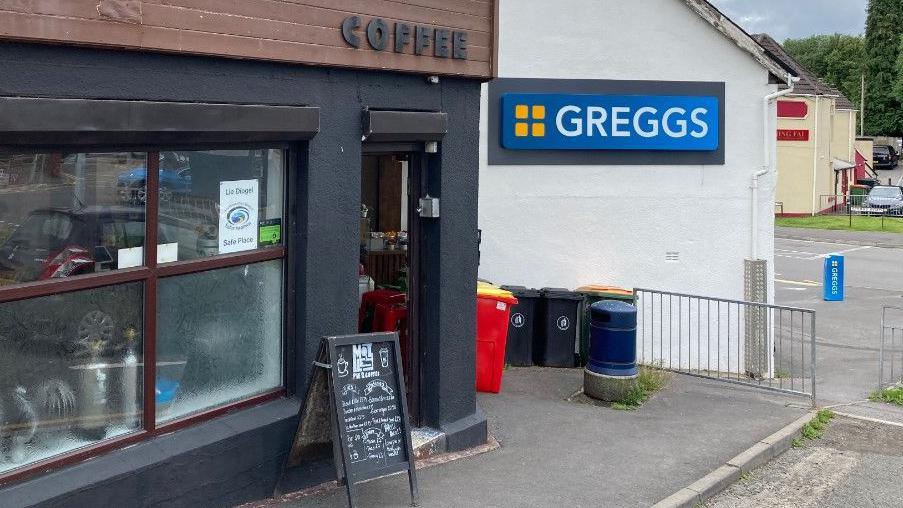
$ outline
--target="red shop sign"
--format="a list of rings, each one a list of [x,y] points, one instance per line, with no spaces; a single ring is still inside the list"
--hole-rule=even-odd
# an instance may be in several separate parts
[[[798,118],[796,119],[806,118],[808,114],[808,106],[807,102],[782,100],[777,102],[777,116],[780,118]]]
[[[810,137],[809,130],[797,129],[779,129],[777,132],[777,137],[778,141],[809,141]]]

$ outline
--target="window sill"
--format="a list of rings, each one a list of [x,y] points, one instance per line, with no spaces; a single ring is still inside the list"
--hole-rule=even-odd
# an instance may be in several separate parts
[[[134,482],[138,482],[148,504],[196,492],[201,484],[209,489],[222,489],[221,495],[235,494],[235,488],[270,490],[277,479],[275,474],[258,478],[260,485],[248,485],[245,479],[241,485],[230,486],[230,480],[243,473],[266,466],[280,468],[294,432],[300,401],[294,398],[281,398],[260,405],[226,414],[218,418],[178,430],[12,485],[0,487],[0,494],[5,506],[31,506],[54,501],[64,495],[70,505],[91,504],[90,500],[106,499],[114,505],[124,505],[136,495]],[[208,492],[210,498],[219,497]]]

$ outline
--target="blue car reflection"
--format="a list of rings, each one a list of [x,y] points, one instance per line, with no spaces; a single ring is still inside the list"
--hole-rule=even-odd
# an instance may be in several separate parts
[[[174,194],[190,194],[192,186],[191,171],[187,159],[173,152],[164,152],[160,154],[159,187],[161,201],[166,201]],[[144,204],[146,200],[146,186],[147,170],[146,166],[139,166],[119,174],[117,180],[118,191],[121,201],[133,204]]]

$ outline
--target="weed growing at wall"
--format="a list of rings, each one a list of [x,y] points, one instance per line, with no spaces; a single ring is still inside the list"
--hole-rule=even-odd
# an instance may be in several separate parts
[[[818,412],[815,417],[804,425],[800,432],[800,436],[792,441],[792,446],[796,448],[804,447],[806,442],[810,440],[821,439],[828,425],[835,415],[833,411],[827,409],[823,409]]]
[[[627,392],[623,398],[619,401],[612,403],[611,408],[621,410],[635,410],[647,401],[654,393],[659,391],[664,388],[667,383],[669,376],[667,372],[661,369],[648,367],[641,367],[637,379],[636,385]]]
[[[896,405],[903,406],[903,387],[894,387],[873,392],[869,397],[869,400],[876,402],[882,402]]]

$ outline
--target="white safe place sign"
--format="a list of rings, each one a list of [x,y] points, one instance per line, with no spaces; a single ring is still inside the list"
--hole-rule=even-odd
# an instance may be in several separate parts
[[[220,183],[219,249],[219,253],[230,253],[256,249],[258,242],[258,219],[259,185],[258,179],[251,180],[225,181]]]

